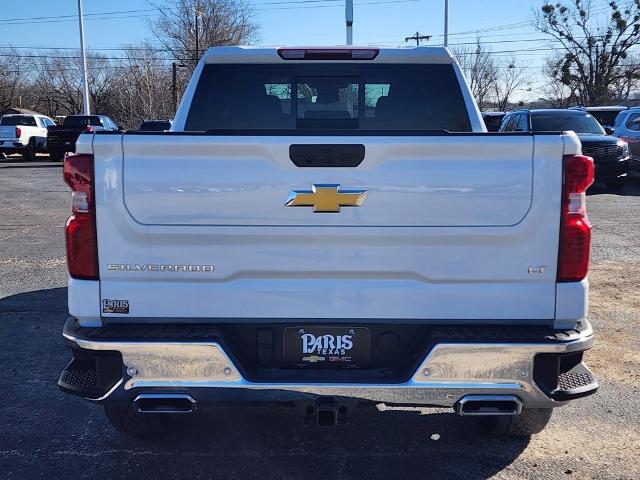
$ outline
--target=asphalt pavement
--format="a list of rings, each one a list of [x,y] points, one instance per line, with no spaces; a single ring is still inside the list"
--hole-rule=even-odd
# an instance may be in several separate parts
[[[55,382],[70,357],[59,333],[66,318],[66,270],[62,230],[69,211],[69,193],[61,178],[61,164],[47,161],[28,163],[12,160],[0,162],[0,366],[0,398],[4,410],[0,416],[0,477],[10,479],[51,478],[120,478],[331,479],[411,479],[434,478],[459,479],[545,479],[549,478],[640,479],[640,344],[638,337],[640,306],[640,178],[632,179],[621,193],[612,194],[596,187],[587,198],[594,231],[591,320],[597,331],[596,345],[587,358],[602,386],[597,394],[557,410],[547,430],[531,439],[508,439],[483,434],[472,419],[458,417],[441,410],[383,408],[367,408],[356,411],[349,425],[329,430],[305,426],[298,410],[284,406],[218,407],[188,419],[173,435],[147,440],[134,439],[114,431],[106,421],[101,408],[59,392]]]

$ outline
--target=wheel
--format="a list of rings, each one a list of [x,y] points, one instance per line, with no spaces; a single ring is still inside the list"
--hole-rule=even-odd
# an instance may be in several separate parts
[[[549,422],[553,412],[552,408],[546,409],[523,409],[520,415],[508,416],[501,416],[485,417],[486,422],[485,425],[491,433],[508,436],[530,436],[541,432]]]
[[[618,179],[606,181],[607,188],[613,191],[617,191],[621,190],[624,186],[625,180],[624,178],[618,178]]]
[[[24,149],[23,154],[23,159],[26,161],[32,161],[36,159],[36,154],[37,148],[36,143],[34,138],[31,138],[28,143],[27,147]]]
[[[64,152],[56,150],[53,150],[49,151],[49,159],[52,161],[62,161],[64,158]]]
[[[162,434],[170,429],[171,423],[167,416],[162,414],[146,414],[135,411],[133,405],[112,405],[104,407],[107,418],[112,426],[119,431],[134,436],[148,436]]]

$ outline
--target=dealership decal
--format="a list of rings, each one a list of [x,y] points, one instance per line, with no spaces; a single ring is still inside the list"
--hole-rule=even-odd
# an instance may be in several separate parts
[[[121,299],[102,299],[102,313],[117,314],[129,314],[129,301]]]
[[[347,351],[352,349],[353,345],[352,339],[353,333],[349,335],[325,335],[315,336],[312,334],[306,333],[301,336],[303,346],[302,353],[307,354],[330,355],[345,355]]]

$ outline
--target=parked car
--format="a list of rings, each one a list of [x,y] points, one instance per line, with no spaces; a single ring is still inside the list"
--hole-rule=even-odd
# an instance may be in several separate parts
[[[220,47],[207,50],[181,102],[171,131],[160,135],[143,132],[81,134],[76,155],[65,157],[64,177],[73,192],[72,213],[66,227],[69,312],[63,335],[74,356],[59,378],[60,389],[103,406],[113,427],[132,434],[155,434],[200,407],[225,402],[285,402],[297,404],[305,418],[325,428],[346,422],[354,406],[376,403],[447,407],[464,416],[483,415],[495,432],[528,436],[545,428],[554,407],[595,392],[598,384],[581,357],[594,341],[587,314],[587,275],[591,232],[583,193],[593,181],[593,160],[580,154],[580,143],[575,133],[489,135],[458,65],[447,48],[259,48]]]
[[[611,134],[613,132],[615,119],[619,113],[629,108],[625,106],[601,106],[583,107],[579,106],[577,107],[571,107],[571,109],[581,110],[590,113],[601,125],[607,134]]]
[[[632,107],[619,113],[614,123],[614,135],[627,142],[629,145],[632,158],[631,165],[631,169],[640,172],[640,107]]]
[[[61,125],[50,128],[48,132],[47,140],[50,156],[52,160],[61,160],[67,152],[75,152],[75,144],[78,137],[82,132],[111,131],[116,131],[120,129],[109,117],[102,115],[71,115],[66,117]]]
[[[499,129],[503,119],[506,114],[505,112],[490,111],[486,112],[482,112],[482,117],[488,131],[491,132],[497,132]]]
[[[41,115],[10,114],[3,116],[0,120],[0,153],[7,155],[15,153],[21,153],[26,160],[33,160],[38,152],[47,152],[47,133],[49,128],[55,125],[54,121],[49,117]]]
[[[170,130],[172,124],[170,120],[144,120],[138,129],[141,131],[166,131]]]
[[[629,146],[626,142],[616,137],[607,135],[603,128],[592,115],[581,109],[550,109],[528,110],[523,109],[508,113],[503,120],[500,131],[507,132],[520,131],[538,133],[561,131],[574,131],[578,136],[582,145],[582,153],[593,158],[595,162],[595,171],[596,181],[603,181],[611,190],[617,190],[622,188],[629,171],[631,160]]]

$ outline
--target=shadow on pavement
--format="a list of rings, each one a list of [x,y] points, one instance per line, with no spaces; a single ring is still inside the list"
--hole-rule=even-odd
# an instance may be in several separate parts
[[[349,425],[328,429],[305,426],[297,408],[280,405],[228,406],[203,409],[197,415],[187,416],[176,431],[167,436],[149,439],[135,439],[116,432],[107,422],[100,407],[61,393],[56,386],[57,377],[71,357],[59,334],[66,317],[66,288],[59,288],[17,294],[0,300],[0,363],[8,374],[0,377],[0,389],[5,406],[0,422],[0,454],[4,473],[10,478],[61,477],[88,478],[126,477],[145,478],[260,478],[376,479],[408,478],[486,479],[508,467],[528,445],[528,439],[499,438],[483,434],[476,420],[445,413],[422,414],[416,410],[384,410],[368,407],[356,410]],[[437,440],[430,439],[433,433],[441,437]]]
[[[20,157],[14,158],[9,157],[5,159],[0,159],[0,169],[7,169],[30,168],[44,168],[63,167],[63,161],[52,161],[47,157],[42,157],[35,160],[25,160]]]

